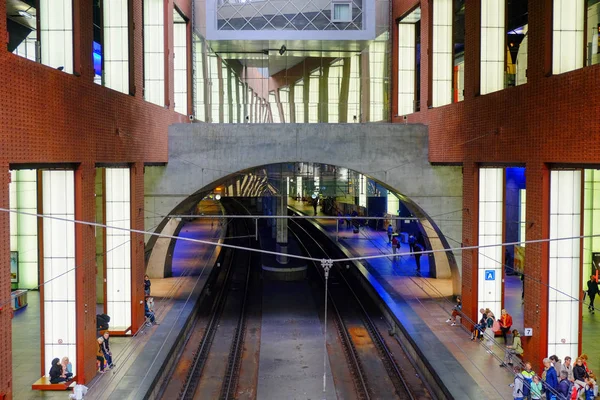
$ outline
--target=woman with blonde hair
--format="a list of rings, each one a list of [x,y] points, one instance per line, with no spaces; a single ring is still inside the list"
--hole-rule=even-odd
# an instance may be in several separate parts
[[[73,376],[72,369],[72,365],[70,362],[68,357],[63,357],[61,361],[62,369],[63,373],[62,376],[66,378],[68,380]]]

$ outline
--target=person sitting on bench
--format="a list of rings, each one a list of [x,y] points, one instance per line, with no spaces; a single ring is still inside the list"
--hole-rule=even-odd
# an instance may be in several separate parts
[[[61,375],[63,375],[63,369],[59,358],[54,358],[52,361],[52,365],[50,371],[49,370],[50,383],[55,384],[56,384],[67,381],[67,379]]]

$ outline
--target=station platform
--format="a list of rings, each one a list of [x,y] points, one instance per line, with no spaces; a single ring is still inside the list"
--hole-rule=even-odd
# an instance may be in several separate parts
[[[175,246],[172,263],[173,277],[161,279],[152,279],[151,293],[154,298],[156,320],[160,325],[144,326],[136,335],[127,337],[111,337],[110,341],[115,367],[104,374],[98,374],[92,381],[87,383],[89,389],[85,400],[96,399],[141,399],[155,388],[156,381],[166,362],[171,356],[178,338],[182,333],[219,253],[217,246],[203,246],[184,241],[178,241]],[[53,392],[32,390],[31,386],[40,376],[40,346],[31,346],[32,343],[39,343],[39,293],[32,290],[29,294],[29,305],[16,313],[13,322],[13,399],[66,399],[68,391]],[[186,223],[179,236],[218,242],[223,239],[225,231],[217,219],[196,219]],[[221,214],[221,209],[217,203],[211,202],[202,206],[204,214]]]
[[[513,374],[505,368],[498,367],[504,356],[504,344],[501,338],[488,347],[483,343],[470,341],[470,332],[460,324],[453,327],[445,322],[452,310],[452,284],[450,279],[435,279],[430,276],[427,257],[421,257],[421,274],[417,273],[414,257],[405,255],[394,260],[390,258],[379,258],[360,262],[359,270],[371,284],[404,327],[455,399],[512,399],[512,389],[508,386],[514,379]],[[337,237],[338,243],[350,256],[360,256],[386,254],[392,254],[386,231],[376,231],[368,227],[361,227],[357,235],[350,229],[340,227]],[[332,219],[317,219],[313,221],[319,224],[335,242],[337,221]],[[288,199],[288,206],[306,215],[315,215],[311,205]],[[511,304],[518,302],[518,309],[513,311],[520,313],[522,322],[521,290],[519,285],[518,290],[511,290],[515,298],[510,300]],[[409,253],[408,244],[402,243],[398,253]],[[521,284],[517,277],[511,284]],[[323,215],[319,209],[317,215]]]

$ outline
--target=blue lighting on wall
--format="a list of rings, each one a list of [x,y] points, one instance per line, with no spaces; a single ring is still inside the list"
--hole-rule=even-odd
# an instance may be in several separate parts
[[[526,189],[525,176],[525,167],[506,167],[506,179],[507,187],[513,187],[516,189]]]
[[[95,75],[101,76],[102,74],[102,47],[99,43],[95,42],[93,42],[93,62]]]

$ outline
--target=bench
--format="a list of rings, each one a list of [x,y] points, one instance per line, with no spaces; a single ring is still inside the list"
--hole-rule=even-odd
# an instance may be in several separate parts
[[[75,383],[75,377],[73,377],[69,380],[64,382],[54,384],[50,383],[49,377],[43,376],[35,382],[32,386],[32,390],[53,391],[64,391],[70,389]]]

